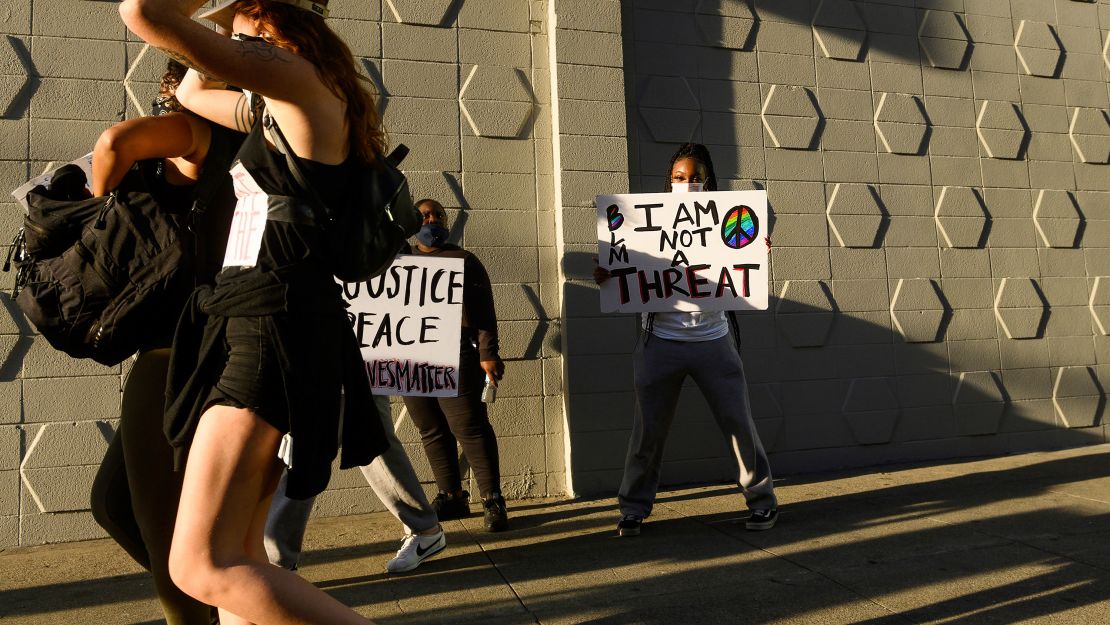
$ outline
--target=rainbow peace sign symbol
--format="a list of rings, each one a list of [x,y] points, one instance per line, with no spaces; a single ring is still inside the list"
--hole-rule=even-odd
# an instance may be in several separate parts
[[[752,243],[757,237],[759,230],[758,218],[749,206],[743,206],[734,207],[727,211],[722,222],[721,233],[722,239],[727,246],[734,249],[740,249]]]

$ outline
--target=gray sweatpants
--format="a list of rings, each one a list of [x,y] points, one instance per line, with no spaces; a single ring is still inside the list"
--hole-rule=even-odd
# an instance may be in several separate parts
[[[701,342],[674,341],[651,336],[647,343],[638,342],[634,357],[634,372],[636,407],[623,478],[618,497],[622,514],[646,517],[650,514],[658,488],[665,441],[674,416],[682,385],[688,374],[693,379],[704,395],[721,430],[727,438],[738,465],[738,483],[750,509],[777,508],[768,458],[761,444],[751,413],[747,384],[742,363],[731,335]]]
[[[434,528],[438,522],[437,515],[430,505],[401,443],[396,437],[390,411],[388,398],[374,395],[374,403],[384,428],[389,445],[388,450],[360,469],[369,485],[388,510],[404,524],[410,534]],[[315,498],[300,500],[291,499],[285,495],[287,474],[283,473],[268,515],[265,531],[264,543],[270,562],[288,569],[296,569],[302,548],[305,531]]]

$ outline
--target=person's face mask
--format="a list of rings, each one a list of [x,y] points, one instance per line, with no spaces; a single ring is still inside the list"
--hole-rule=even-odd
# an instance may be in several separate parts
[[[703,183],[697,182],[684,183],[672,182],[671,187],[671,191],[675,193],[694,192],[699,192],[703,191]]]
[[[416,239],[422,244],[428,247],[440,247],[447,239],[450,233],[448,229],[438,224],[431,223],[423,225],[416,235]]]

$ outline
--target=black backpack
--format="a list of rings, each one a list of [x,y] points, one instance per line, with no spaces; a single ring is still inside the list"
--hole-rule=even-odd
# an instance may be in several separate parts
[[[348,282],[361,282],[380,274],[388,268],[406,241],[420,229],[423,219],[420,213],[414,206],[406,177],[398,168],[410,150],[402,144],[372,164],[361,164],[354,171],[353,193],[350,202],[339,210],[326,205],[304,175],[299,158],[292,150],[277,123],[267,112],[263,117],[263,123],[272,130],[276,145],[285,156],[291,173],[301,187],[308,191],[318,223],[324,223],[328,233],[332,258],[332,270],[336,278]]]
[[[78,200],[53,199],[49,190],[38,186],[27,195],[29,211],[8,255],[17,267],[14,301],[51,346],[76,358],[90,358],[104,365],[117,365],[149,341],[172,334],[184,302],[193,287],[194,244],[188,226],[189,215],[176,215],[160,208],[147,183],[153,161],[136,163],[112,195]],[[209,189],[198,187],[198,200],[218,185],[209,183]]]

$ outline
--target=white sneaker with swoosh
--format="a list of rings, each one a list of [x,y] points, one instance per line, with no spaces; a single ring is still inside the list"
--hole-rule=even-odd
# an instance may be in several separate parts
[[[435,534],[424,536],[408,534],[403,539],[402,546],[397,552],[394,558],[389,561],[386,566],[387,571],[392,573],[409,571],[415,569],[425,560],[445,549],[447,545],[444,531],[440,531]]]

